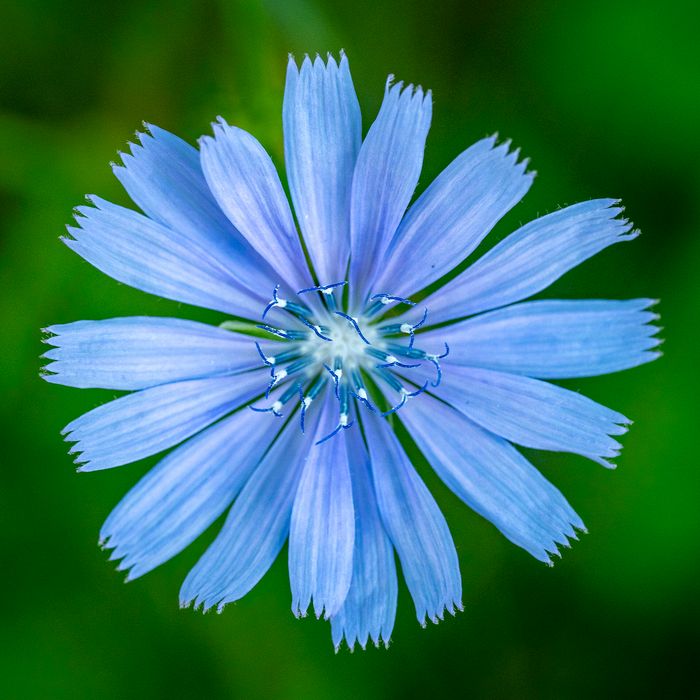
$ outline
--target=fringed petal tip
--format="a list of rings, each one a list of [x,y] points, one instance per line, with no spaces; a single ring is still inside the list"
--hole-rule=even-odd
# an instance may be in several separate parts
[[[402,80],[395,82],[395,74],[388,74],[385,86],[385,98],[390,97],[396,100],[407,100],[411,102],[416,101],[429,106],[432,102],[432,93],[431,89],[425,90],[421,85],[410,83],[406,85]]]
[[[333,636],[332,642],[334,647],[334,651],[337,655],[343,647],[343,641],[349,653],[354,653],[356,645],[359,645],[362,651],[366,651],[370,641],[378,650],[382,647],[388,649],[391,642],[391,637],[384,638],[382,631],[364,636],[361,640],[358,635],[352,635],[348,636],[344,630],[340,637]]]
[[[555,561],[554,557],[561,559],[563,554],[562,549],[571,549],[574,542],[579,541],[579,535],[585,535],[589,532],[581,520],[569,524],[569,529],[561,534],[542,550],[541,554],[538,555],[533,553],[535,557],[551,568],[554,566]],[[615,464],[610,467],[614,468]]]
[[[301,70],[308,70],[314,68],[324,70],[329,68],[336,69],[344,63],[347,64],[348,61],[344,50],[342,48],[338,54],[339,58],[337,60],[334,53],[330,51],[326,52],[325,59],[317,51],[313,58],[308,53],[304,53],[300,66],[297,62],[293,53],[288,53],[288,70],[296,70],[297,74]]]
[[[449,603],[445,603],[442,607],[435,611],[431,612],[426,610],[416,616],[421,627],[426,628],[428,622],[432,622],[434,624],[444,621],[446,612],[455,618],[458,612],[463,612],[464,608],[461,600],[454,600]]]
[[[333,606],[337,609],[330,608],[322,601],[316,601],[313,597],[303,602],[298,600],[293,600],[291,608],[294,616],[298,619],[306,619],[309,615],[309,607],[313,607],[313,614],[317,620],[330,620],[337,612],[342,605],[342,601],[339,605]]]
[[[512,139],[508,138],[502,139],[497,131],[486,137],[485,143],[493,153],[502,156],[505,162],[509,165],[515,168],[515,173],[525,176],[530,184],[538,172],[527,169],[530,164],[530,157],[521,158],[521,147],[514,147]]]

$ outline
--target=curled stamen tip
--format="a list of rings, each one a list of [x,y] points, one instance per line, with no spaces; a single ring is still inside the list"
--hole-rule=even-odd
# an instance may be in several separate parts
[[[413,327],[411,324],[405,323],[400,325],[400,331],[405,334],[409,334],[413,331]]]

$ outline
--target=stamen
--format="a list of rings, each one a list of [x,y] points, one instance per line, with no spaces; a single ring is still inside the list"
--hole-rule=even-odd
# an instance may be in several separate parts
[[[301,432],[305,433],[305,415],[307,410],[311,404],[320,393],[325,384],[324,378],[322,376],[317,378],[307,394],[304,396],[301,385],[299,385],[299,390],[301,409],[300,414]]]
[[[313,324],[302,317],[298,317],[300,321],[309,328],[321,339],[325,341],[332,342],[332,338],[328,337],[323,333],[328,333],[329,329],[325,327]]]
[[[444,358],[448,356],[450,351],[449,345],[445,342],[445,352],[439,355],[431,354],[427,354],[425,359],[432,363],[435,366],[437,375],[436,381],[430,383],[433,387],[437,387],[441,383],[442,377],[442,372],[439,360]]]
[[[266,398],[268,397],[271,390],[286,378],[299,372],[302,371],[314,362],[313,357],[305,356],[288,365],[286,369],[282,369],[276,372],[274,366],[271,369],[271,380],[266,391]]]
[[[420,367],[420,363],[412,364],[403,363],[395,356],[373,347],[365,348],[365,353],[382,361],[382,364],[376,365],[376,368],[385,368],[397,366],[404,368],[415,368]]]
[[[339,433],[342,430],[346,430],[352,427],[354,421],[350,420],[348,413],[341,413],[339,417],[339,423],[332,432],[327,435],[316,442],[315,444],[319,445],[329,440]]]
[[[263,362],[267,366],[272,366],[275,364],[276,358],[272,356],[268,358],[264,353],[261,348],[258,342],[256,340],[255,345],[257,350]]]
[[[341,282],[325,285],[306,288],[298,291],[296,295],[299,295],[310,292],[319,292],[325,295],[332,295],[335,288],[343,286],[347,284],[347,280]]]
[[[265,308],[261,317],[263,321],[267,314],[272,308],[277,307],[288,311],[299,317],[310,315],[310,310],[303,306],[279,297],[278,293],[280,286],[278,283],[273,290],[273,298]]]
[[[376,294],[370,297],[370,301],[375,300],[374,303],[368,305],[365,310],[363,316],[370,317],[376,314],[379,310],[388,305],[395,302],[413,306],[416,304],[408,299],[384,293]]]
[[[268,412],[272,412],[276,417],[282,417],[281,409],[284,407],[281,401],[277,400],[270,407],[266,408],[259,408],[251,405],[249,407],[252,411],[262,413]]]
[[[359,371],[354,369],[351,374],[356,391],[350,391],[350,395],[373,412],[376,412],[376,408],[369,402],[368,395],[363,382]]]
[[[273,298],[268,304],[265,308],[262,314],[262,320],[264,320],[267,314],[273,307],[277,306],[281,308],[285,307],[287,303],[286,300],[278,298],[278,293],[280,286],[278,283],[273,290]]]
[[[426,321],[428,313],[427,306],[424,310],[423,317],[421,321],[411,326],[410,324],[403,324],[400,328],[401,332],[410,335],[410,338],[408,347],[410,350],[413,346],[415,338],[415,331],[423,325]]]
[[[385,417],[397,412],[399,410],[404,406],[408,399],[417,396],[425,391],[428,385],[428,380],[426,380],[423,386],[417,390],[413,392],[408,391],[402,386],[400,390],[401,395],[401,399],[399,403],[387,411],[380,414]]]
[[[337,367],[336,369],[332,369],[331,367],[324,363],[323,366],[331,376],[334,382],[334,391],[336,396],[340,401],[339,389],[340,383],[343,373],[342,367]],[[336,364],[339,364],[339,360],[336,358]]]
[[[308,333],[304,331],[288,330],[275,328],[266,324],[262,324],[255,327],[287,340],[303,340],[308,339]]]
[[[370,345],[370,341],[365,337],[360,328],[358,324],[358,320],[354,317],[341,311],[335,311],[334,313],[346,319],[351,323],[358,334],[363,341],[368,345]]]

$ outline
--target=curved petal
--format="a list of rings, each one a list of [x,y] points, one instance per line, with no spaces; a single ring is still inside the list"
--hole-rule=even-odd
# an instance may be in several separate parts
[[[307,55],[299,71],[293,57],[289,59],[283,110],[286,167],[292,199],[308,251],[321,284],[337,283],[345,278],[350,248],[350,193],[355,164],[362,140],[360,108],[352,81],[347,58],[341,53],[340,65],[329,55],[326,65],[319,56],[312,62]]]
[[[189,379],[235,373],[259,367],[259,356],[251,339],[213,326],[181,319],[152,317],[127,317],[95,321],[81,321],[47,327],[45,331],[53,335],[44,341],[55,347],[42,356],[52,361],[44,369],[52,374],[43,374],[45,381],[81,388],[97,388],[132,390]]]
[[[422,88],[409,85],[404,90],[402,82],[390,86],[391,76],[386,87],[384,99],[378,115],[371,127],[360,150],[353,179],[351,205],[351,240],[350,293],[355,309],[362,305],[376,274],[377,268],[397,229],[416,187],[422,166],[425,142],[430,125],[432,110],[431,92],[424,95]]]
[[[608,467],[615,466],[607,460],[618,457],[621,445],[610,436],[624,434],[630,421],[626,417],[575,392],[532,378],[484,369],[452,365],[443,373],[441,384],[433,392],[483,428],[508,440],[530,448],[578,453]]]
[[[220,207],[253,248],[269,263],[279,276],[280,281],[290,285],[288,290],[293,292],[313,285],[289,205],[277,172],[271,159],[259,142],[252,135],[241,129],[229,125],[222,118],[214,126],[214,137],[201,138],[201,164],[209,187]]]
[[[367,419],[363,421],[370,454],[374,488],[383,523],[398,554],[405,579],[414,601],[419,622],[424,625],[426,617],[434,622],[442,618],[445,610],[454,614],[455,608],[461,609],[461,581],[457,554],[446,522],[431,494],[410,463],[404,451],[387,422],[371,414],[366,414]]]
[[[276,424],[271,424],[250,411],[242,410],[199,434],[171,453],[143,477],[121,501],[106,520],[100,535],[103,546],[113,550],[111,560],[121,560],[118,570],[130,570],[128,580],[144,574],[174,556],[187,546],[218,518],[230,504],[257,464],[267,445],[274,437]]]
[[[278,280],[264,260],[255,252],[222,212],[208,187],[201,168],[199,152],[180,138],[154,125],[146,125],[149,133],[138,134],[139,144],[130,143],[131,153],[121,153],[122,166],[114,165],[113,171],[133,201],[153,220],[184,235],[196,245],[204,250],[215,251],[215,257],[223,262],[229,273],[247,289],[269,291]]]
[[[585,529],[583,523],[558,490],[543,477],[512,445],[480,428],[449,406],[427,396],[412,402],[401,412],[401,417],[418,445],[437,473],[450,489],[469,506],[496,526],[510,540],[540,560],[551,564],[549,553],[558,553],[557,544],[568,546],[568,538],[576,538],[574,528]]]
[[[532,183],[534,174],[526,172],[527,161],[518,162],[519,151],[509,152],[510,142],[496,146],[496,137],[490,137],[474,144],[454,160],[434,181],[408,211],[387,252],[382,272],[375,283],[377,293],[386,292],[405,297],[424,288],[447,273],[468,256],[506,213],[522,199]]]
[[[537,219],[520,228],[493,248],[457,277],[422,302],[428,308],[431,323],[437,323],[470,315],[522,300],[546,288],[565,273],[613,243],[635,239],[638,234],[625,219],[617,218],[623,210],[613,199],[600,199],[577,204]]]
[[[240,599],[254,587],[273,563],[287,538],[293,502],[302,469],[310,448],[310,436],[318,432],[307,428],[307,434],[300,433],[298,425],[293,421],[286,425],[245,486],[230,511],[220,533],[187,576],[180,591],[181,605],[203,605],[205,611],[216,604],[220,609],[227,603]],[[331,419],[337,422],[337,413],[334,409],[332,416],[327,416],[325,411],[313,415],[325,427]]]
[[[73,421],[63,429],[66,441],[75,442],[70,452],[79,454],[75,461],[82,464],[78,471],[95,471],[134,462],[176,445],[263,392],[269,380],[267,373],[260,370],[233,376],[191,380],[157,386],[132,393],[97,407]]]
[[[359,430],[350,430],[345,433],[355,506],[355,546],[351,584],[343,605],[331,619],[333,644],[338,649],[344,637],[351,651],[357,641],[364,650],[370,637],[377,647],[381,641],[388,646],[395,620],[398,588],[393,548],[381,521],[371,478],[369,456]]]
[[[345,442],[346,430],[338,436],[313,448],[306,460],[294,500],[289,537],[289,570],[292,595],[292,610],[296,616],[305,616],[312,599],[316,617],[325,613],[326,619],[337,612],[346,598],[352,577],[355,524],[351,479]],[[327,426],[326,435],[334,427]],[[329,394],[329,401],[335,398]]]
[[[647,310],[655,301],[648,299],[634,299],[622,301],[600,300],[577,300],[571,301],[549,300],[525,302],[483,314],[455,324],[421,334],[420,343],[441,347],[444,342],[449,343],[450,353],[443,363],[485,368],[542,378],[565,378],[591,376],[613,372],[632,367],[654,360],[660,354],[651,350],[662,341],[652,336],[660,329],[649,324],[659,316]]]
[[[62,238],[63,242],[75,252],[104,273],[119,281],[149,293],[175,300],[240,316],[257,317],[269,291],[265,290],[249,291],[234,277],[218,256],[219,250],[213,247],[205,248],[180,232],[172,230],[136,212],[110,203],[97,197],[91,197],[92,207],[78,207],[76,221],[79,227],[66,227],[72,238]]]

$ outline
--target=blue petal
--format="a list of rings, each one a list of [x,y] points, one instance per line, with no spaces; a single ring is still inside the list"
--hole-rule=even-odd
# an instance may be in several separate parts
[[[401,416],[414,439],[440,477],[453,492],[475,511],[490,521],[510,540],[525,549],[537,559],[551,564],[549,553],[558,553],[557,545],[569,546],[567,538],[576,538],[574,528],[584,530],[583,523],[558,490],[551,484],[509,443],[480,428],[451,407],[426,395],[413,402],[402,411]]]
[[[451,349],[444,363],[486,368],[541,378],[565,378],[591,376],[613,372],[636,366],[655,359],[660,354],[651,350],[662,341],[652,337],[660,329],[649,324],[659,317],[646,309],[656,302],[647,298],[621,301],[599,300],[577,300],[571,301],[549,300],[526,302],[506,307],[421,335],[420,344],[441,348],[446,341]]]
[[[418,291],[443,276],[471,253],[496,224],[528,191],[534,176],[526,171],[527,162],[518,162],[518,151],[509,152],[509,142],[496,147],[496,137],[491,137],[478,142],[458,156],[433,182],[411,208],[402,222],[387,252],[382,273],[375,283],[377,291],[406,296]]]
[[[613,243],[635,239],[638,234],[625,219],[617,218],[622,211],[615,200],[603,199],[579,203],[530,222],[513,233],[478,260],[460,275],[422,302],[429,310],[429,317],[432,323],[455,319],[522,300],[546,288],[566,272]]]
[[[177,554],[203,532],[231,503],[257,464],[279,425],[266,421],[250,411],[242,410],[199,434],[171,453],[141,479],[123,499],[106,520],[100,535],[103,546],[113,550],[111,560],[121,560],[119,570],[129,570],[129,580],[141,576]]]
[[[355,545],[352,580],[348,594],[340,610],[331,618],[333,642],[337,650],[344,637],[351,651],[357,641],[364,650],[370,637],[377,647],[381,640],[387,647],[394,626],[397,598],[397,579],[393,548],[381,521],[371,477],[369,457],[359,430],[348,430],[346,438],[355,506]]]
[[[215,251],[216,259],[221,260],[230,274],[245,287],[252,290],[265,290],[265,296],[278,280],[264,260],[253,250],[220,209],[209,189],[203,174],[198,151],[178,137],[153,125],[146,125],[150,133],[138,134],[140,144],[130,144],[131,154],[121,154],[123,166],[113,165],[114,172],[134,202],[153,220],[184,235],[201,249]]]
[[[298,220],[311,260],[322,283],[337,282],[345,278],[350,246],[350,195],[353,173],[362,138],[360,109],[345,55],[341,55],[340,65],[329,55],[327,65],[318,56],[313,63],[307,56],[299,70],[293,58],[289,58],[283,112],[286,166],[290,189]]]
[[[69,451],[80,454],[75,461],[83,464],[78,471],[92,471],[114,467],[145,458],[180,443],[254,397],[261,394],[269,380],[265,373],[255,371],[234,376],[192,380],[152,387],[117,399],[96,408],[73,421],[63,431],[66,440],[77,443]]]
[[[76,220],[78,227],[67,227],[72,238],[64,238],[62,242],[101,271],[119,281],[147,292],[171,299],[240,316],[256,317],[269,292],[264,288],[257,294],[249,291],[230,271],[235,268],[231,260],[226,261],[225,249],[208,248],[184,235],[131,210],[110,203],[97,197],[91,197],[94,207],[78,207]]]
[[[288,283],[292,292],[313,285],[289,205],[277,172],[271,159],[259,142],[246,131],[229,125],[222,118],[214,126],[214,137],[201,138],[201,160],[204,173],[210,189],[223,211],[248,242],[276,271],[280,280]]]
[[[235,373],[259,367],[260,358],[251,339],[213,326],[180,319],[151,317],[126,317],[95,321],[82,321],[48,327],[44,330],[53,335],[44,341],[56,347],[42,356],[53,361],[46,365],[44,379],[50,382],[81,388],[98,388],[132,390],[183,380]]]
[[[621,445],[610,436],[624,434],[630,421],[621,414],[611,410],[575,392],[532,378],[482,369],[452,365],[444,371],[441,383],[434,393],[482,427],[515,443],[537,449],[578,453],[608,467],[614,466],[607,460],[618,457]]]
[[[380,261],[390,243],[414,192],[422,167],[424,148],[432,113],[432,101],[430,92],[424,95],[422,88],[410,85],[404,89],[402,82],[391,86],[389,78],[381,108],[362,145],[353,177],[351,208],[351,232],[352,260],[350,270],[350,290],[355,308],[364,303]]]
[[[457,554],[446,522],[431,494],[410,463],[404,451],[387,422],[371,414],[367,414],[363,422],[370,454],[374,487],[382,520],[399,557],[406,582],[414,601],[419,622],[424,625],[426,617],[434,622],[442,618],[445,610],[454,613],[455,608],[461,609],[461,581]]]
[[[309,439],[302,434],[295,420],[286,425],[245,486],[233,506],[220,533],[188,575],[180,591],[181,605],[203,606],[205,611],[216,604],[220,609],[227,603],[240,599],[254,587],[273,563],[287,538],[294,498],[303,466],[309,452]]]
[[[289,538],[289,570],[292,595],[292,609],[295,615],[305,616],[312,600],[317,618],[325,612],[326,619],[337,612],[347,595],[352,576],[355,521],[351,481],[345,442],[345,430],[340,435],[312,449],[305,463],[294,501]],[[329,404],[325,410],[334,423],[323,427],[315,439],[320,439],[332,431],[337,421],[333,409],[334,396],[329,393],[326,400]]]

